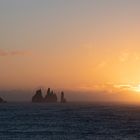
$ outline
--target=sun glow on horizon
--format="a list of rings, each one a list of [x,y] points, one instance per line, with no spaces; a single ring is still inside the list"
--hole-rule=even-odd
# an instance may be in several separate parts
[[[138,86],[132,86],[131,89],[136,92],[140,93],[140,85],[136,85]]]
[[[47,0],[33,1],[35,0],[25,1],[20,1],[16,0],[12,1],[4,1],[0,1],[0,18],[1,16],[0,35],[1,39],[0,44],[0,90],[23,89],[32,89],[39,86],[46,87],[50,86],[56,89],[66,89],[84,91],[92,91],[95,96],[97,91],[105,92],[109,95],[115,93],[119,99],[125,94],[126,95],[133,94],[139,97],[140,89],[140,33],[140,20],[139,16],[140,10],[140,1],[136,0],[131,1],[125,0],[121,0],[104,2],[104,0],[91,0],[87,1],[83,0],[76,1],[72,0],[67,1],[61,0],[60,1],[56,0],[52,1]],[[99,98],[104,99],[109,97],[101,95]]]

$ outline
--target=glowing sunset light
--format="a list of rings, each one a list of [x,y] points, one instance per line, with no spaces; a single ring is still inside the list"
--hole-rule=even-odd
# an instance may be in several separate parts
[[[132,87],[131,88],[132,90],[136,92],[139,92],[140,94],[140,85]]]
[[[0,89],[1,91],[5,90],[12,91],[13,89],[26,90],[32,91],[38,87],[46,88],[49,86],[59,91],[58,89],[63,89],[71,92],[70,98],[75,100],[74,94],[76,90],[80,98],[75,98],[82,100],[89,96],[91,97],[87,99],[100,99],[107,100],[110,96],[110,100],[116,99],[118,100],[122,99],[121,97],[125,95],[126,99],[128,94],[125,90],[131,91],[129,94],[134,95],[133,92],[140,92],[140,42],[140,20],[139,16],[140,12],[140,1],[134,0],[135,1],[119,0],[106,2],[102,0],[101,1],[95,0],[69,0],[69,2],[55,0],[55,2],[50,0],[43,1],[31,0],[19,1],[15,0],[11,1],[0,1],[0,15],[1,19],[0,30],[0,35],[1,39],[0,44]],[[79,94],[84,91],[86,97]],[[103,95],[99,96],[98,92],[102,93]],[[114,93],[112,98],[110,94],[110,93]],[[139,95],[138,98],[140,102]]]

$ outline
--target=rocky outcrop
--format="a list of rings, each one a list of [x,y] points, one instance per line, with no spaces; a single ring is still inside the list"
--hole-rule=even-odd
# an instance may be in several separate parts
[[[6,101],[4,101],[0,96],[0,103],[6,103]]]
[[[41,103],[39,102],[44,102],[44,98],[43,98],[41,89],[40,89],[36,91],[36,93],[32,98],[32,102]]]
[[[64,96],[64,92],[62,90],[61,95],[61,101],[59,102],[63,103],[66,103],[66,100]]]
[[[56,103],[57,101],[57,95],[52,91],[54,90],[52,90],[49,88],[48,87],[47,93],[45,97],[43,97],[42,92],[42,90],[40,89],[36,91],[36,93],[32,98],[32,102],[37,103]],[[59,102],[64,103],[66,103],[66,100],[64,96],[64,92],[61,92],[61,101]]]
[[[57,102],[57,98],[56,94],[52,91],[51,92],[50,88],[48,88],[47,93],[45,97],[44,101],[49,103],[51,102],[54,103],[52,102]]]

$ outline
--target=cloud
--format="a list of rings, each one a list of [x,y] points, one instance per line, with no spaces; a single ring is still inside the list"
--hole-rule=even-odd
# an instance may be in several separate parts
[[[121,62],[125,62],[128,61],[130,54],[127,52],[122,52],[120,56],[119,55],[119,59]]]
[[[97,66],[97,68],[101,69],[105,67],[107,64],[107,62],[105,61],[100,62]]]
[[[5,51],[1,50],[0,50],[0,56],[5,56],[9,54]]]
[[[138,53],[136,52],[122,52],[119,57],[120,62],[124,63],[125,62],[132,60],[135,61],[139,61],[140,57]]]
[[[14,51],[10,51],[0,50],[0,57],[9,56],[18,56],[25,55],[29,52],[25,51],[17,51],[19,50]]]

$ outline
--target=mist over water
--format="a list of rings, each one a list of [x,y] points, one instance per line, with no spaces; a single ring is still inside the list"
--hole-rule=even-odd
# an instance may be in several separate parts
[[[138,93],[133,93],[133,92],[129,94],[130,93],[123,93],[119,94],[116,92],[108,93],[110,92],[102,91],[95,91],[97,90],[91,91],[84,91],[64,90],[66,98],[68,99],[68,102],[102,102],[112,102],[135,104],[139,104],[140,102],[140,94]],[[35,90],[0,90],[0,96],[8,102],[31,102],[32,97],[35,93]],[[53,90],[55,91],[58,98],[58,101],[60,101],[60,97],[61,95],[60,91],[63,89],[58,89],[60,90]],[[43,96],[45,96],[47,90],[43,90]]]
[[[140,106],[131,105],[111,104],[104,103],[100,104],[90,103],[76,103],[58,104],[60,103],[52,104],[44,104],[22,103],[9,103],[5,104],[0,104],[0,139],[5,140],[64,140],[89,140],[98,139],[104,140],[125,139],[136,140],[140,138]]]

